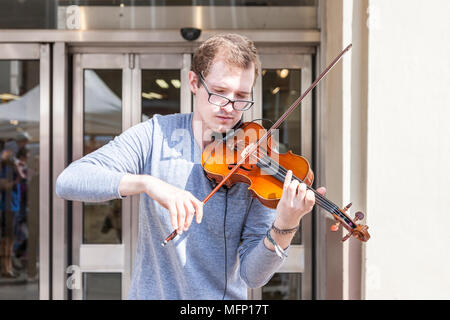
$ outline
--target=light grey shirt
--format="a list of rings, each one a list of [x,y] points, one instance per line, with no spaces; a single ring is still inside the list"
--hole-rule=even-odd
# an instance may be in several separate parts
[[[128,299],[247,299],[247,287],[260,287],[267,283],[284,260],[265,246],[263,240],[275,217],[275,211],[264,206],[256,199],[252,197],[247,185],[239,183],[228,189],[222,188],[205,204],[202,224],[197,224],[194,219],[188,231],[162,247],[161,243],[172,231],[169,212],[146,194],[140,194],[138,243]],[[151,175],[179,188],[187,190],[201,201],[210,193],[214,185],[205,175],[201,165],[201,151],[194,139],[192,128],[192,114],[175,114],[166,116],[158,115],[127,130],[104,146],[69,165],[57,179],[56,190],[57,195],[67,200],[97,202],[121,198],[118,189],[121,179],[126,173]]]

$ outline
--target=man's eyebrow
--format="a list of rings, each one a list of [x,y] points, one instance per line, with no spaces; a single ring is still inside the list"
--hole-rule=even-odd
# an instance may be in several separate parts
[[[229,90],[229,88],[218,84],[212,84],[211,87],[211,89],[216,89]],[[239,92],[237,93],[244,94],[251,94],[251,92],[249,92],[240,90],[236,92]]]

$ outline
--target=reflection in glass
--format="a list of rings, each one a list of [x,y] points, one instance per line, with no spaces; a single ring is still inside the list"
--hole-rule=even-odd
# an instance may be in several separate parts
[[[185,16],[190,16],[205,6],[208,11],[215,10],[207,16],[200,15],[203,28],[208,30],[210,25],[218,24],[217,20],[225,20],[226,18],[220,19],[221,9],[228,7],[236,11],[231,22],[219,26],[227,26],[235,24],[238,29],[249,28],[249,15],[244,13],[256,8],[280,7],[287,6],[298,15],[304,10],[312,15],[317,11],[318,0],[261,0],[255,1],[241,0],[144,0],[29,0],[2,0],[1,3],[6,10],[0,10],[0,29],[86,29],[165,29],[172,25],[171,29],[178,30],[186,26],[186,18],[181,14],[171,19],[165,19],[160,13],[172,8],[180,7]],[[288,25],[291,29],[298,25],[308,28],[318,27],[317,23],[304,25],[303,21],[295,21]],[[259,21],[252,21],[252,25],[270,25],[270,17],[260,17]],[[158,9],[162,10],[154,13]]]
[[[262,299],[267,300],[301,300],[301,273],[276,273],[272,278],[262,289]]]
[[[289,107],[298,97],[300,94],[301,85],[300,70],[287,69],[273,70],[264,69],[262,73],[263,75],[263,117],[272,120],[274,123]],[[300,141],[301,129],[300,108],[296,108],[289,116],[279,128],[280,152],[286,152],[291,149],[295,154],[300,154]]]
[[[297,69],[265,69],[262,71],[263,81],[263,118],[270,119],[274,124],[280,117],[300,95],[301,85],[301,70]],[[294,154],[301,155],[301,115],[300,108],[296,108],[282,124],[279,128],[276,136],[279,138],[279,152],[284,153],[291,149]],[[293,239],[292,244],[301,244],[301,227]]]
[[[180,78],[180,70],[143,70],[142,73],[142,121],[145,121],[149,119],[155,114],[165,115],[180,112],[180,89],[181,85]]]
[[[116,1],[118,0],[77,0],[76,3],[81,6],[117,6],[119,1],[127,6],[150,6],[148,5],[157,6],[253,6],[257,5],[262,6],[312,6],[317,5],[317,0],[261,0],[257,1],[239,0],[199,0],[195,1],[189,0],[173,0],[169,1],[165,0],[133,0],[135,1],[127,0]],[[74,4],[74,0],[58,0],[58,5],[69,5]]]
[[[83,287],[84,291],[83,298],[85,300],[121,300],[121,273],[83,273]]]
[[[39,188],[40,112],[39,61],[0,61],[0,196],[0,299],[39,299],[38,281],[39,221]]]
[[[122,70],[84,70],[84,155],[94,151],[106,144],[122,132]],[[100,203],[83,203],[83,243],[90,244],[110,244],[121,243],[121,231],[122,227],[121,218],[121,200],[118,199]]]

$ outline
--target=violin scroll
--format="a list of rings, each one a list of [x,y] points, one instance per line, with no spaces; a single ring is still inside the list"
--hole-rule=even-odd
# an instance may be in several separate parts
[[[348,239],[352,236],[361,241],[365,242],[370,239],[370,235],[367,230],[368,230],[368,225],[356,224],[356,221],[364,219],[364,213],[360,211],[356,212],[353,221],[345,212],[351,207],[352,203],[350,203],[342,209],[339,210],[341,214],[340,217],[337,215],[333,215],[337,222],[330,227],[331,231],[335,232],[339,230],[340,225],[344,224],[344,227],[350,232],[342,238],[342,243]]]
[[[343,241],[347,240],[349,238],[345,238],[348,236],[348,237],[353,236],[357,239],[364,242],[368,241],[370,239],[370,235],[367,230],[368,230],[368,226],[366,225],[357,225],[355,229],[354,229],[352,233],[350,233],[345,237],[342,240]]]

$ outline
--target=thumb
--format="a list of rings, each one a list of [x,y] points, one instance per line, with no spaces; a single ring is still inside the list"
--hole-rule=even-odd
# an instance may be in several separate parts
[[[326,190],[326,188],[324,187],[320,187],[315,190],[323,196],[324,194],[325,196]]]

